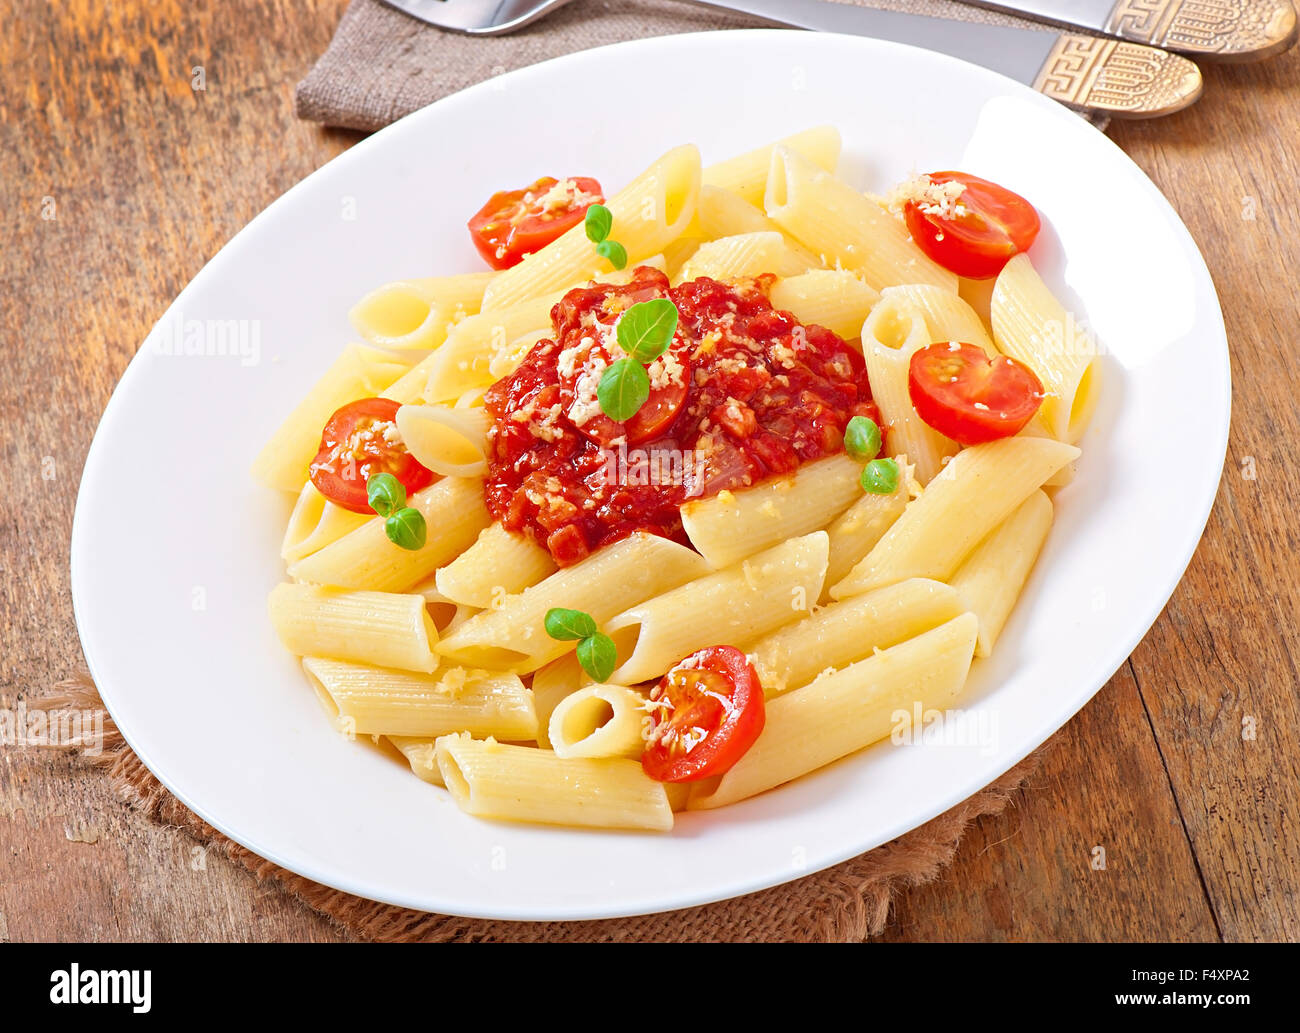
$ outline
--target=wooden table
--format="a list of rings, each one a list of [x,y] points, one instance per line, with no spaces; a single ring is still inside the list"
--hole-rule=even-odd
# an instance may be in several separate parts
[[[885,939],[1300,939],[1300,643],[1293,620],[1300,607],[1299,475],[1291,453],[1300,431],[1291,360],[1299,319],[1300,50],[1261,65],[1207,69],[1206,97],[1190,111],[1161,121],[1115,125],[1111,135],[1169,196],[1205,252],[1221,295],[1233,352],[1234,420],[1226,468],[1204,540],[1166,611],[1126,665],[1061,734],[1059,747],[1010,810],[969,830],[953,867],[934,883],[902,894]],[[326,45],[345,0],[273,0],[199,4],[162,0],[67,5],[19,0],[0,37],[0,168],[5,236],[0,248],[0,421],[3,437],[0,608],[0,706],[40,696],[82,664],[68,586],[68,538],[80,472],[96,421],[127,361],[169,302],[214,253],[268,202],[359,138],[295,121],[291,87]],[[258,885],[215,853],[196,871],[189,839],[143,820],[113,800],[104,777],[61,753],[0,747],[0,939],[339,939],[339,931],[272,885]],[[1105,848],[1105,870],[1092,867],[1096,846]],[[1191,413],[1186,448],[1199,447]],[[191,88],[201,65],[207,90]]]

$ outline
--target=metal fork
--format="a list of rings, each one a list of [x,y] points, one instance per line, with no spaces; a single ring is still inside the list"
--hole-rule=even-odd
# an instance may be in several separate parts
[[[800,28],[865,36],[927,48],[995,70],[1075,109],[1116,117],[1145,118],[1167,114],[1189,106],[1201,94],[1202,80],[1197,66],[1186,58],[1151,46],[1069,33],[966,22],[819,0],[687,0],[696,5],[752,15],[773,23]],[[497,35],[518,30],[569,2],[565,0],[383,0],[387,4],[437,27],[474,35]]]
[[[498,35],[513,32],[539,19],[548,13],[570,2],[570,0],[403,0],[390,4],[426,22],[443,28],[475,35]]]

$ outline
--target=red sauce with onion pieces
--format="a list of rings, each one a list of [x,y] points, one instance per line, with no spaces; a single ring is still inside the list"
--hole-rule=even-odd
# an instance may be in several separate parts
[[[767,298],[770,274],[731,285],[703,277],[671,289],[663,273],[641,266],[627,285],[596,284],[570,291],[551,311],[555,336],[534,346],[514,373],[495,384],[484,397],[492,421],[485,493],[488,510],[509,530],[527,533],[546,546],[561,567],[640,530],[686,543],[678,509],[687,499],[745,488],[841,450],[844,427],[854,414],[878,420],[861,356],[830,331],[817,325],[801,326],[790,313],[775,310]],[[667,353],[650,365],[651,399],[626,423],[615,423],[600,411],[594,396],[601,369],[624,354],[616,342],[615,321],[629,305],[658,297],[670,297],[679,311],[678,328]]]

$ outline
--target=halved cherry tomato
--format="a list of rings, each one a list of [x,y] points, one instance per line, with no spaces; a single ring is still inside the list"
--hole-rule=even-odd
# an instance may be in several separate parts
[[[468,226],[475,246],[488,264],[497,270],[509,268],[540,249],[583,220],[589,205],[605,201],[599,182],[589,177],[575,177],[559,181],[552,177],[542,177],[525,189],[497,192],[469,221]]]
[[[757,675],[742,651],[731,646],[714,646],[696,652],[671,669],[651,692],[650,700],[659,706],[652,712],[652,730],[642,758],[643,769],[649,777],[662,782],[694,781],[725,773],[746,753],[761,733],[765,720],[764,694]]]
[[[932,260],[960,276],[975,279],[986,279],[997,275],[1010,258],[1031,246],[1040,229],[1040,219],[1034,207],[1021,196],[995,183],[962,172],[942,171],[923,177],[934,184],[960,183],[965,187],[956,198],[942,204],[914,198],[904,204],[904,215],[907,227],[915,242]]]
[[[435,474],[422,465],[407,451],[398,434],[395,421],[399,403],[389,399],[373,397],[350,402],[336,411],[324,427],[319,451],[309,467],[310,480],[326,498],[351,511],[368,514],[373,512],[368,502],[367,481],[371,475],[386,472],[397,478],[409,494],[428,486],[435,478]]]
[[[581,424],[574,423],[580,432],[603,448],[622,436],[629,446],[661,436],[673,423],[686,400],[691,382],[689,359],[683,349],[674,348],[657,362],[680,365],[680,371],[657,387],[652,386],[646,403],[626,422],[616,422],[599,410],[589,411]],[[581,397],[590,407],[599,378],[598,370],[628,356],[616,345],[611,346],[593,337],[584,339],[584,346],[576,354],[572,366],[559,371],[560,400],[564,410],[572,420],[574,402]],[[652,362],[651,370],[658,369]]]
[[[1010,357],[1000,356],[990,359],[980,347],[970,344],[952,342],[932,344],[913,353],[909,367],[909,394],[916,412],[924,422],[942,434],[964,445],[972,445],[1014,435],[1024,427],[1037,411],[1044,397],[1043,385],[1031,369]]]

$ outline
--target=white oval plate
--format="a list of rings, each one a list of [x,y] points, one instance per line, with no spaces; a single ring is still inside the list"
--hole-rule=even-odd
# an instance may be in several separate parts
[[[189,807],[238,842],[286,868],[346,892],[423,910],[506,919],[589,919],[677,908],[744,894],[832,865],[900,835],[981,789],[1060,728],[1120,666],[1162,609],[1192,555],[1212,503],[1225,452],[1230,398],[1226,341],[1213,285],[1193,240],[1158,191],[1113,143],[1066,109],[997,74],[927,51],[855,37],[763,30],[657,38],[572,55],[509,74],[421,110],[353,148],[287,193],[234,238],[182,293],[129,366],[104,415],[85,466],[72,537],[72,592],[85,655],[110,711],[141,760]],[[640,836],[476,821],[388,757],[331,732],[295,661],[281,649],[266,619],[266,595],[283,574],[277,550],[289,503],[252,482],[247,468],[263,441],[352,336],[345,315],[352,301],[388,280],[481,268],[463,225],[489,192],[548,174],[590,174],[617,188],[671,145],[694,140],[711,162],[823,122],[840,126],[846,146],[842,172],[860,187],[881,190],[914,171],[961,167],[1024,193],[1045,216],[1033,261],[1107,348],[1105,391],[1075,481],[1057,496],[1058,524],[992,660],[977,663],[963,704],[969,713],[967,744],[881,745],[769,794],[723,810],[682,815],[673,834]],[[245,357],[166,355],[159,341],[229,321],[246,321]]]

